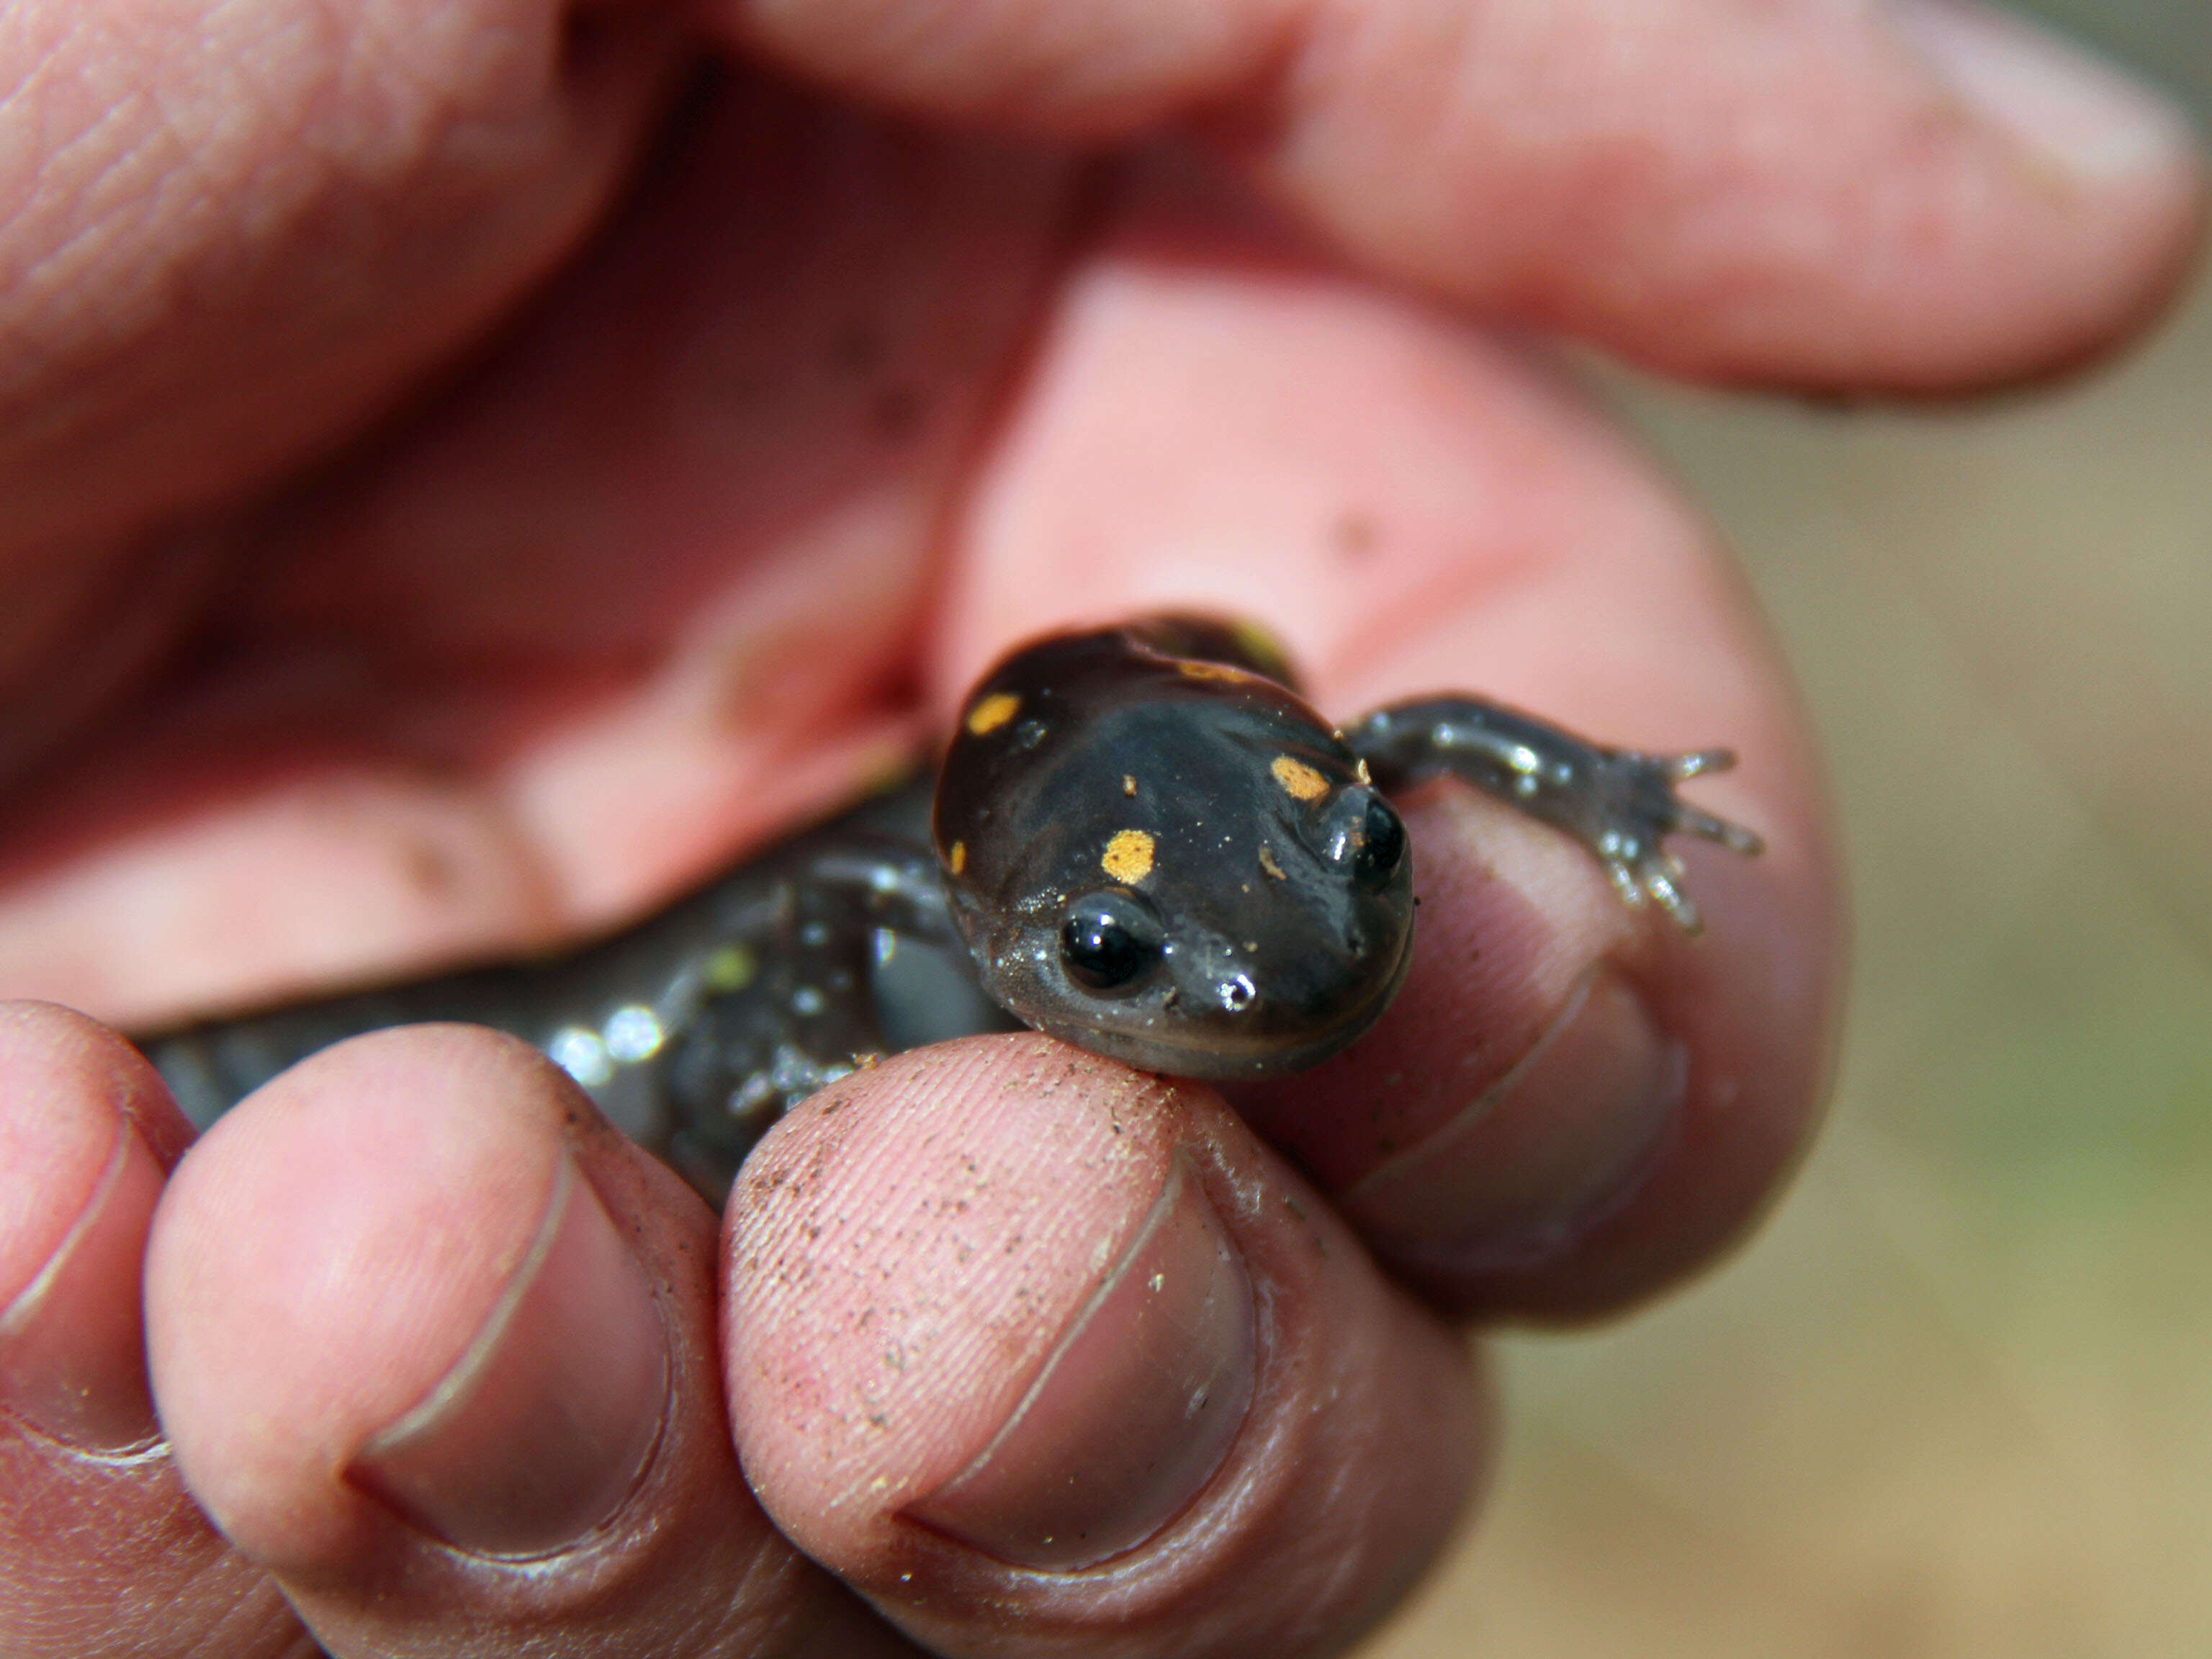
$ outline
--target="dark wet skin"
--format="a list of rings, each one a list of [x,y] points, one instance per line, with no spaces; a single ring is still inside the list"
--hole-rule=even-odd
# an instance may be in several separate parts
[[[1626,902],[1658,904],[1690,931],[1698,924],[1662,839],[1681,830],[1753,853],[1756,837],[1676,799],[1677,781],[1730,763],[1725,750],[1663,757],[1607,749],[1504,706],[1457,695],[1396,704],[1339,732],[1297,696],[1281,653],[1257,630],[1202,618],[1170,617],[1042,639],[1003,658],[971,692],[936,778],[925,837],[921,782],[787,841],[629,932],[556,961],[496,967],[307,1004],[149,1039],[143,1045],[192,1117],[204,1123],[306,1054],[368,1029],[435,1018],[485,1023],[535,1042],[568,1070],[614,1121],[719,1202],[752,1143],[793,1102],[885,1053],[1004,1025],[1000,1009],[1067,1042],[1150,1071],[1217,1079],[1278,1076],[1314,1065],[1352,1043],[1387,1007],[1406,971],[1413,925],[1413,849],[1387,795],[1438,776],[1460,779],[1574,836],[1601,860]]]
[[[1261,674],[1255,646],[1204,623],[1164,623],[1054,640],[1007,658],[977,686],[954,736],[937,790],[933,832],[955,916],[990,997],[1034,1027],[1146,1069],[1206,1079],[1249,1079],[1304,1068],[1346,1047],[1378,1017],[1404,975],[1413,927],[1412,861],[1402,824],[1347,744],[1285,685]]]

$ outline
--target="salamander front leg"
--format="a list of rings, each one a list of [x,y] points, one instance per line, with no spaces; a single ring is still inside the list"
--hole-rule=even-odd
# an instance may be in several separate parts
[[[1677,831],[1696,835],[1749,855],[1763,845],[1753,831],[1705,811],[1677,796],[1677,783],[1734,765],[1733,752],[1717,748],[1670,757],[1607,748],[1514,709],[1474,697],[1442,697],[1395,705],[1371,714],[1345,734],[1380,788],[1391,793],[1438,776],[1456,778],[1575,837],[1598,859],[1623,900],[1634,907],[1656,902],[1688,933],[1699,931],[1699,914],[1681,887],[1682,866],[1663,848],[1664,837]]]

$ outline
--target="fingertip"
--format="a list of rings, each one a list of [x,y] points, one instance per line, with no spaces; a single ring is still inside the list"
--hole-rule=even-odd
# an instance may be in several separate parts
[[[157,1434],[146,1372],[140,1291],[140,1263],[167,1170],[144,1129],[173,1127],[176,1111],[151,1069],[122,1038],[84,1017],[49,1004],[0,1004],[0,1408],[64,1446],[103,1454],[149,1444]]]
[[[452,1028],[415,1028],[338,1044],[284,1073],[219,1121],[179,1168],[153,1237],[146,1269],[150,1354],[162,1411],[188,1484],[232,1541],[278,1571],[325,1570],[367,1547],[378,1520],[362,1496],[338,1478],[373,1437],[404,1419],[459,1363],[532,1252],[561,1171],[561,1146],[538,1115],[550,1085],[543,1060],[507,1042]]]
[[[734,1422],[749,1478],[809,1553],[833,1562],[895,1546],[897,1512],[948,1482],[976,1457],[1022,1397],[1024,1356],[1034,1367],[1158,1201],[1173,1153],[1167,1119],[1173,1086],[1042,1039],[1024,1036],[940,1045],[897,1056],[796,1106],[747,1162],[727,1212],[728,1382]],[[885,1462],[884,1390],[902,1395],[896,1463]],[[848,1495],[865,1492],[866,1510],[848,1508]]]
[[[1809,804],[1774,799],[1741,810],[1771,832],[1772,848],[1756,859],[1706,846],[1683,848],[1686,885],[1707,919],[1694,939],[1653,909],[1625,907],[1588,854],[1501,805],[1448,786],[1408,802],[1421,906],[1413,965],[1398,1001],[1362,1043],[1311,1073],[1239,1091],[1240,1107],[1307,1169],[1388,1265],[1442,1305],[1464,1314],[1564,1320],[1615,1311],[1711,1263],[1762,1213],[1816,1125],[1833,1038],[1840,944],[1829,865]]]
[[[607,1522],[629,1498],[662,1432],[669,1402],[670,1345],[652,1291],[600,1200],[565,1156],[556,1167],[551,1194],[527,1251],[464,1350],[404,1414],[372,1434],[346,1466],[346,1477],[447,1544],[480,1554],[526,1559],[568,1547]]]
[[[2179,105],[2027,18],[1968,0],[1890,0],[1887,15],[1904,40],[1953,93],[2032,154],[2088,187],[2170,182],[2197,149],[2194,129]]]
[[[88,1133],[102,1139],[111,1115],[119,1113],[131,1121],[165,1171],[173,1165],[195,1133],[173,1101],[157,1073],[130,1042],[106,1025],[70,1008],[49,1001],[0,1000],[0,1091],[9,1109],[0,1116],[0,1135],[16,1131],[46,1135]],[[0,1170],[16,1167],[12,1157],[0,1156]]]
[[[749,1164],[728,1219],[729,1389],[744,1467],[780,1526],[928,1646],[963,1651],[1012,1615],[1056,1633],[1066,1652],[1115,1651],[1176,1628],[1201,1607],[1227,1646],[1329,1651],[1378,1614],[1433,1556],[1468,1498],[1492,1442],[1464,1346],[1378,1275],[1340,1224],[1251,1138],[1210,1089],[1156,1079],[1031,1035],[973,1040],[901,1056],[798,1108]]]
[[[1292,1153],[1382,1255],[1401,1272],[1425,1263],[1516,1262],[1557,1248],[1645,1163],[1677,1106],[1678,1043],[1656,1028],[1634,979],[1668,947],[1664,921],[1627,908],[1586,852],[1506,806],[1455,785],[1431,785],[1400,802],[1413,841],[1418,915],[1412,968],[1395,1002],[1360,1044],[1309,1073],[1238,1089],[1235,1098],[1262,1133]]]
[[[113,1152],[123,1124],[118,1099],[143,1091],[143,1065],[120,1039],[84,1017],[51,1004],[21,1001],[0,1004],[0,1169],[9,1177],[0,1183],[0,1310],[13,1303],[52,1253],[88,1200]]]
[[[1938,0],[1905,6],[1783,4],[1749,13],[1679,0],[1626,15],[1609,5],[1566,4],[1525,15],[1485,14],[1441,40],[1420,9],[1354,0],[1320,29],[1255,165],[1273,187],[1369,260],[1492,313],[1574,333],[1656,369],[1711,380],[1910,395],[1951,394],[2051,375],[2097,356],[2138,329],[2176,295],[2203,234],[2206,176],[2189,123],[2161,97],[2026,21]]]
[[[518,1644],[553,1620],[627,1650],[659,1651],[672,1641],[805,1640],[808,1631],[847,1631],[870,1642],[851,1605],[791,1555],[744,1489],[721,1405],[714,1304],[714,1217],[675,1175],[615,1133],[568,1078],[528,1045],[481,1028],[428,1025],[382,1031],[323,1050],[241,1103],[185,1158],[160,1216],[149,1259],[147,1294],[155,1386],[187,1485],[233,1543],[276,1577],[317,1633],[338,1650],[391,1651],[468,1627]]]
[[[2179,301],[2200,259],[2212,188],[2201,134],[2178,101],[2032,18],[1972,0],[1891,0],[1888,15],[1908,54],[1939,93],[1966,112],[1990,157],[1987,164],[2017,201],[2016,217],[2033,242],[2020,250],[2035,301],[2008,319],[2011,285],[1990,287],[1991,322],[2015,331],[2009,351],[1964,367],[1930,349],[1919,381],[1900,376],[1896,390],[1938,393],[2021,386],[2063,377],[2151,325]]]
[[[1251,1407],[1256,1361],[1256,1311],[1251,1276],[1186,1159],[1173,1158],[1159,1194],[1046,1355],[1013,1410],[967,1463],[906,1504],[899,1514],[1011,1565],[1062,1572],[1093,1566],[1139,1547],[1176,1518],[1219,1468]]]
[[[2050,31],[1991,8],[1939,0],[1841,6],[1803,0],[1748,8],[1683,0],[1441,9],[1413,0],[1235,1],[1163,8],[1146,0],[967,11],[907,5],[786,3],[710,7],[738,36],[861,97],[1057,139],[1127,139],[1178,120],[1209,136],[1279,198],[1370,267],[1518,322],[1575,333],[1659,369],[1712,380],[1815,389],[1938,396],[2020,382],[2075,367],[2139,330],[2176,295],[2203,234],[2207,178],[2191,125],[2171,102]]]
[[[148,1233],[173,1150],[189,1133],[152,1069],[113,1031],[52,1004],[0,1003],[0,1651],[33,1653],[154,1652],[211,1645],[246,1658],[297,1652],[298,1624],[260,1576],[226,1550],[185,1494],[155,1437],[143,1339],[140,1274]]]
[[[1843,1009],[1847,940],[1835,857],[1807,802],[1793,811],[1777,803],[1769,850],[1753,860],[1708,847],[1686,849],[1684,860],[1709,926],[1698,940],[1674,940],[1635,982],[1655,1026],[1680,1047],[1684,1065],[1678,1109],[1631,1185],[1574,1235],[1571,1248],[1528,1261],[1481,1264],[1448,1280],[1461,1305],[1542,1321],[1576,1321],[1607,1316],[1680,1284],[1727,1256],[1771,1209],[1819,1130],[1830,1089]]]

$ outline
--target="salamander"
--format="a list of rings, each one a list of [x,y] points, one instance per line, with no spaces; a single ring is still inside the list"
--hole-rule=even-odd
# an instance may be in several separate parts
[[[1338,729],[1303,701],[1284,653],[1256,628],[1196,617],[1168,617],[1037,639],[999,660],[965,701],[936,772],[787,840],[628,931],[560,958],[483,968],[160,1034],[142,1043],[190,1116],[202,1125],[307,1053],[370,1029],[436,1018],[483,1023],[532,1041],[566,1070],[614,1121],[720,1202],[753,1141],[791,1104],[878,1056],[921,1043],[1023,1023],[1088,1049],[1156,1072],[1213,1079],[1264,1078],[1310,1066],[1352,1043],[1386,1008],[1407,971],[1413,927],[1413,848],[1390,798],[1431,778],[1456,778],[1574,837],[1598,860],[1626,903],[1657,905],[1689,932],[1699,924],[1664,838],[1685,831],[1749,854],[1758,837],[1680,799],[1680,781],[1733,763],[1723,749],[1665,757],[1605,747],[1504,705],[1462,694],[1395,703]]]

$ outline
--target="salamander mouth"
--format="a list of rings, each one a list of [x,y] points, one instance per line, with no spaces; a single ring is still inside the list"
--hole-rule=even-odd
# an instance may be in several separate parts
[[[1258,1024],[1239,1029],[1239,1012],[1228,1012],[1231,999],[1224,997],[1220,1013],[1156,1016],[1141,1028],[1109,1028],[1072,1016],[1031,1021],[1037,1028],[1074,1045],[1145,1070],[1208,1081],[1250,1080],[1291,1074],[1311,1067],[1350,1046],[1371,1026],[1396,996],[1412,962],[1411,930],[1407,929],[1389,974],[1372,987],[1367,995],[1322,1022],[1268,1030]]]

